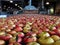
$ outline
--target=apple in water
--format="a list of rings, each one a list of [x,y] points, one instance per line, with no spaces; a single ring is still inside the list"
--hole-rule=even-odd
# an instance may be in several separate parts
[[[43,38],[49,37],[51,35],[47,32],[43,32],[40,34],[38,34],[38,37]]]
[[[13,43],[16,42],[16,37],[12,37],[9,41],[9,43]]]
[[[28,22],[27,23],[28,25],[32,25],[32,23]]]
[[[38,41],[39,43],[45,45],[49,45],[54,43],[54,40],[50,37],[46,38],[43,38],[45,39],[39,38]]]
[[[55,42],[54,45],[60,45],[60,40],[59,40]]]
[[[26,24],[24,28],[23,32],[26,33],[30,31],[31,27],[30,25]]]
[[[19,32],[18,35],[18,37],[24,37],[26,35],[22,32]]]
[[[16,42],[15,41],[14,45],[22,45],[20,43]]]
[[[10,32],[11,30],[10,29],[6,29],[6,32]]]
[[[1,30],[0,35],[5,35],[6,34],[3,30],[2,32]]]
[[[31,42],[27,44],[25,45],[41,45],[39,43],[35,42]]]
[[[36,39],[35,40],[31,37],[28,37],[28,36],[24,38],[24,42],[27,43],[35,41]]]
[[[4,40],[0,40],[0,45],[5,45],[5,41]]]
[[[17,41],[18,43],[22,42],[22,38],[18,37]]]
[[[54,39],[54,41],[60,40],[60,37],[56,35],[55,35],[50,36]]]
[[[13,43],[9,43],[8,45],[13,45]]]
[[[12,35],[13,35],[17,33],[15,30],[11,30],[13,31],[7,32]]]
[[[18,27],[20,26],[16,27],[15,31],[18,32],[19,32],[23,31],[22,27]]]

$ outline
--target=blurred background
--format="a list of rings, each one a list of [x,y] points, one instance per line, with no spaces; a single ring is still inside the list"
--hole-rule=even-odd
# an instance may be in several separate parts
[[[24,10],[25,6],[29,5],[29,0],[0,0],[0,15],[9,15],[22,14],[24,13]],[[31,4],[37,9],[38,9],[37,12],[38,10],[38,14],[49,14],[58,15],[56,14],[60,15],[60,0],[32,0]],[[43,7],[45,8],[42,8]]]

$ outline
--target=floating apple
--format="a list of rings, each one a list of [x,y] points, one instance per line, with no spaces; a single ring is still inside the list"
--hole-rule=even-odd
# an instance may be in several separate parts
[[[44,39],[40,38],[38,41],[40,44],[49,45],[54,43],[54,40],[50,37]]]
[[[38,34],[38,37],[43,38],[49,37],[50,35],[50,34],[46,32],[42,32],[41,34]]]
[[[53,44],[56,45],[60,45],[60,39],[59,41],[57,41]]]
[[[0,45],[5,45],[5,41],[4,40],[0,40]]]
[[[15,43],[16,41],[16,37],[14,37],[10,39],[9,42],[10,43]]]
[[[13,43],[9,43],[8,45],[13,45]]]
[[[41,45],[39,43],[35,42],[31,42],[26,45]]]
[[[18,35],[18,37],[24,37],[26,35],[22,32],[19,32]]]
[[[56,35],[55,35],[50,36],[54,39],[54,41],[60,40],[60,37]]]
[[[18,43],[22,42],[22,38],[18,37],[17,41]]]
[[[15,31],[20,32],[23,30],[22,27],[18,27],[20,26],[16,27]]]
[[[15,41],[14,45],[22,45],[20,43],[16,42]]]
[[[2,32],[1,30],[0,35],[5,35],[6,34],[3,30]]]
[[[31,28],[30,25],[26,24],[26,26],[24,28],[23,32],[25,33],[29,32]]]

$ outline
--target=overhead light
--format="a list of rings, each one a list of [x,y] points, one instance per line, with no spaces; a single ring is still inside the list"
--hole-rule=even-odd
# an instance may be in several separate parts
[[[16,7],[18,4],[15,4]]]
[[[49,5],[49,2],[46,2],[47,5]]]
[[[13,3],[13,1],[11,0],[10,3]]]
[[[20,7],[18,7],[22,10],[24,8]]]

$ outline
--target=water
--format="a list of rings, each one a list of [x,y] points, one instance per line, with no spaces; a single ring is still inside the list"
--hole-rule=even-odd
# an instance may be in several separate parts
[[[32,5],[32,0],[29,0],[29,5],[24,8],[24,10],[35,10],[37,9],[33,6]]]

